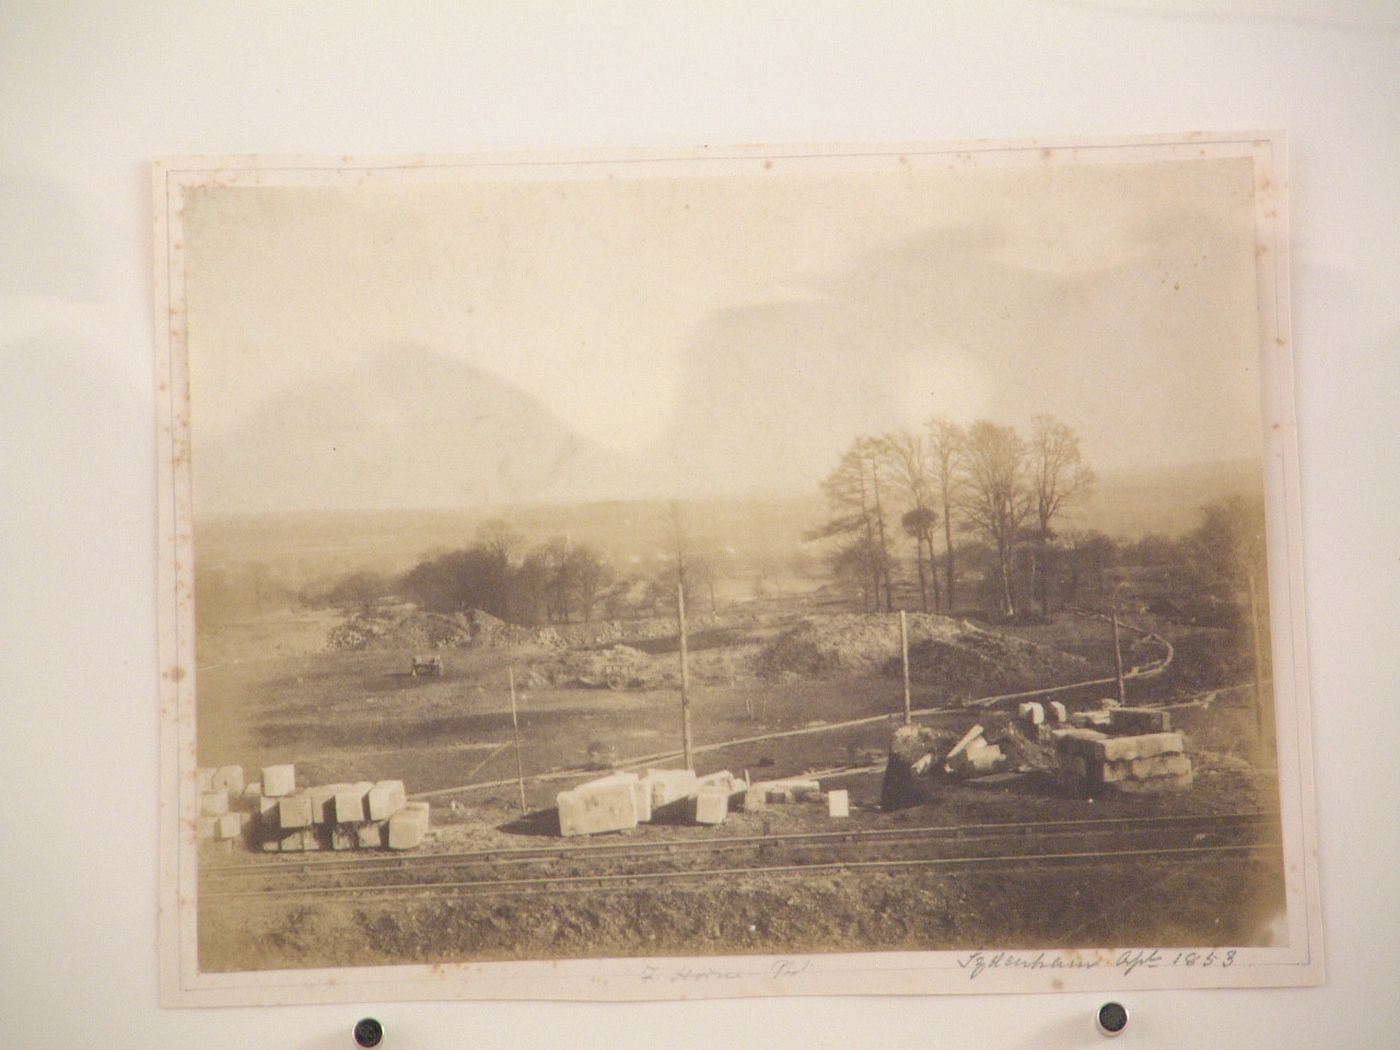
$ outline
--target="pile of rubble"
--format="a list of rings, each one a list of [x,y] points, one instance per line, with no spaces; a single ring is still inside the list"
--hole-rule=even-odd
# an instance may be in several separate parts
[[[199,840],[230,850],[235,839],[267,852],[366,849],[408,850],[421,845],[429,829],[429,803],[408,801],[402,780],[329,784],[298,788],[293,764],[262,767],[258,781],[245,782],[244,770],[238,766],[199,769],[200,811],[197,832]]]
[[[924,726],[903,726],[895,732],[888,754],[881,804],[888,811],[931,802],[940,782],[955,780],[983,787],[1009,787],[1034,773],[1053,774],[1063,790],[1075,797],[1156,794],[1190,790],[1194,773],[1182,734],[1170,732],[1170,714],[1161,709],[1120,706],[1115,700],[1105,700],[1095,709],[1071,714],[1060,701],[1020,703],[1014,720],[1005,720],[995,731],[976,723],[949,745],[951,737]]]
[[[823,792],[817,780],[800,778],[752,783],[725,770],[701,777],[690,769],[648,769],[644,773],[616,772],[557,794],[560,834],[566,837],[633,830],[640,823],[690,823],[715,826],[724,822],[731,811],[741,807],[749,812],[773,805],[826,801],[830,817],[849,816],[849,798],[846,790]]]

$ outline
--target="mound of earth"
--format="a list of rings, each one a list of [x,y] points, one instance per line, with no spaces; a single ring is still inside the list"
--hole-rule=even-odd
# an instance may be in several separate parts
[[[396,618],[388,619],[359,613],[330,630],[327,647],[334,650],[423,650],[469,644],[471,637],[470,629],[453,618],[433,613],[414,611]]]
[[[1048,647],[978,627],[969,621],[918,613],[908,615],[911,679],[937,688],[954,700],[1071,682],[1089,677],[1090,667],[1082,658]],[[758,675],[771,678],[787,676],[832,677],[877,674],[897,677],[901,672],[899,620],[891,614],[839,614],[805,619],[773,640],[759,653],[755,664]]]

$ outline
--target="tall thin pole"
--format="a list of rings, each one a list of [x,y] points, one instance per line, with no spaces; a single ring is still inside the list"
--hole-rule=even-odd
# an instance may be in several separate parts
[[[516,693],[512,666],[508,670],[512,721],[521,811],[525,812],[527,808],[523,778],[523,765],[520,734],[517,714]]]
[[[684,588],[683,582],[677,584],[677,602],[679,633],[682,731],[684,764],[687,769],[693,769],[691,729],[689,697],[688,662]]]
[[[1120,705],[1125,703],[1125,685],[1117,610],[1115,605],[1112,609],[1112,622],[1117,681],[1118,697]]]
[[[910,677],[907,620],[905,611],[900,609],[899,615],[903,673],[903,694],[904,722],[906,726],[911,724],[911,710]]]
[[[1254,661],[1254,681],[1256,704],[1256,716],[1257,732],[1262,743],[1264,735],[1264,719],[1263,658],[1258,608],[1257,591],[1253,572],[1248,575]]]

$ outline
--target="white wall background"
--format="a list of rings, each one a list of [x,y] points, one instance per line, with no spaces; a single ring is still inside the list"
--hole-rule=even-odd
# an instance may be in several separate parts
[[[1124,1047],[1387,1047],[1400,1031],[1400,854],[1395,841],[1400,687],[1400,426],[1400,3],[1335,0],[911,3],[206,3],[14,3],[0,6],[0,809],[0,1030],[11,1047],[349,1047],[352,1022],[372,1012],[389,1026],[385,1049],[523,1047],[1072,1047],[1097,1045],[1090,1017],[1103,996],[856,1000],[762,1000],[638,1006],[422,1004],[176,1011],[156,1008],[157,717],[154,588],[154,440],[147,161],[158,152],[382,153],[992,137],[1286,127],[1292,134],[1293,292],[1328,982],[1321,990],[1134,994]]]

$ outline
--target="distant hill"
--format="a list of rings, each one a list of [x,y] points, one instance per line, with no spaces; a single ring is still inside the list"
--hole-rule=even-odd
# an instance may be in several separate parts
[[[584,440],[536,399],[469,363],[420,348],[392,349],[357,371],[307,382],[264,403],[233,432],[215,436],[200,431],[196,418],[193,455],[197,503],[205,513],[276,511],[305,508],[380,508],[509,504],[527,500],[588,498],[633,475],[634,467]]]

